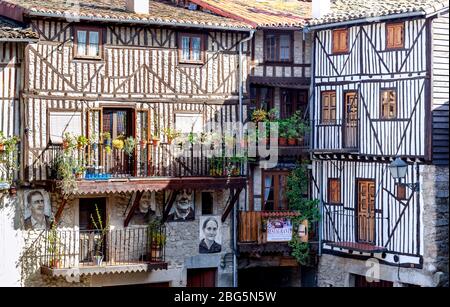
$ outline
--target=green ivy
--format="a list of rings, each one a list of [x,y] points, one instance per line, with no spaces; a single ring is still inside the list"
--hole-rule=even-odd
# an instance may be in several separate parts
[[[300,225],[304,220],[308,220],[308,228],[313,223],[320,220],[319,201],[318,199],[309,199],[307,195],[308,189],[308,172],[306,164],[298,164],[294,170],[292,170],[287,179],[287,187],[286,196],[288,200],[290,210],[297,211],[299,215],[291,218],[293,226],[293,233],[297,233]],[[310,243],[306,242],[301,242],[299,237],[293,234],[293,237],[289,244],[292,249],[292,255],[300,264],[305,265],[310,263],[309,254],[310,256]]]

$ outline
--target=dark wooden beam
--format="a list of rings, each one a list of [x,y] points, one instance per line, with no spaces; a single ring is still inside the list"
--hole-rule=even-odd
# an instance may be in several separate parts
[[[162,219],[162,223],[165,223],[167,219],[171,209],[174,203],[179,192],[178,190],[174,190],[171,195],[171,196],[168,201],[165,207],[165,208]]]
[[[135,211],[139,204],[141,199],[144,192],[142,191],[137,191],[136,194],[136,196],[132,206],[124,222],[124,227],[127,227],[130,221],[133,216]]]
[[[63,211],[65,206],[67,202],[67,198],[63,198],[62,201],[62,202],[57,211],[55,215],[54,222],[56,224],[58,223]]]
[[[227,217],[237,200],[240,194],[240,193],[243,189],[243,187],[239,187],[234,193],[231,198],[230,202],[227,205],[225,209],[221,219],[223,223],[225,221]]]

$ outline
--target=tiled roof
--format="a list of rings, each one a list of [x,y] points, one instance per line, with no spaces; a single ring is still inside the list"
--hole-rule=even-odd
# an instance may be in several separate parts
[[[29,29],[26,29],[20,25],[12,21],[1,16],[0,17],[0,40],[16,40],[37,39],[38,35],[34,32]]]
[[[124,22],[131,23],[136,22],[155,23],[180,24],[188,26],[236,28],[251,28],[248,24],[238,21],[211,14],[198,11],[193,11],[172,5],[168,3],[150,0],[149,14],[137,14],[126,9],[125,0],[82,0],[78,1],[58,0],[0,0],[0,2],[19,6],[21,8],[25,9],[25,13],[31,15],[50,14],[56,17],[64,17],[73,15],[94,20],[101,20],[115,22]],[[79,3],[79,6],[74,6],[70,3]]]
[[[192,2],[219,15],[233,18],[247,22],[256,27],[302,27],[311,16],[311,2],[299,0],[189,0]]]
[[[449,6],[449,0],[334,0],[331,5],[331,9],[329,13],[321,18],[312,19],[309,21],[309,25],[314,25],[336,23],[344,21],[371,18],[403,13],[416,12],[425,14],[430,14]]]

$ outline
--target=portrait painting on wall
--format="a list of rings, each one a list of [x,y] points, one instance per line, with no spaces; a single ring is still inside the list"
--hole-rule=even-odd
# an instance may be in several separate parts
[[[167,222],[183,221],[191,221],[195,219],[195,195],[194,190],[190,189],[181,189],[177,195],[171,210],[168,215]],[[170,197],[170,193],[167,193],[165,198],[166,200]]]
[[[210,253],[217,253],[221,252],[222,242],[222,226],[220,216],[201,216],[199,223],[199,241],[200,239],[199,248],[199,253],[203,254]]]
[[[140,200],[139,205],[135,210],[134,214],[131,220],[132,224],[137,225],[147,225],[152,217],[155,216],[156,212],[156,207],[155,192],[149,192],[149,197],[144,198],[144,197]],[[131,200],[134,201],[134,199]]]
[[[25,229],[30,230],[45,229],[49,229],[51,221],[51,207],[50,198],[48,192],[42,189],[36,189],[34,190],[28,190],[24,191],[24,199],[23,197],[25,207],[24,208],[24,221]]]

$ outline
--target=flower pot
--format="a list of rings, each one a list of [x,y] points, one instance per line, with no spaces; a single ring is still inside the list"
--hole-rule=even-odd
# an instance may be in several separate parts
[[[298,145],[303,145],[304,143],[304,137],[301,137],[297,139],[298,143]]]
[[[63,140],[63,144],[61,145],[63,145],[63,149],[65,150],[69,148],[69,142],[67,140]]]
[[[94,263],[96,266],[100,266],[102,265],[103,257],[104,256],[100,256],[98,255],[93,257],[94,259]]]
[[[50,267],[53,268],[59,268],[59,259],[51,259],[50,262]]]
[[[159,144],[160,140],[158,139],[152,139],[152,142],[153,146],[157,147]]]
[[[2,142],[0,145],[0,152],[6,151],[5,150],[5,146]]]
[[[83,177],[83,173],[76,173],[75,175],[76,179],[82,179]]]
[[[294,138],[289,138],[287,141],[289,146],[295,146],[297,142],[298,141]]]
[[[279,141],[279,145],[282,146],[286,146],[287,144],[287,138],[280,137],[278,140]]]
[[[11,196],[15,196],[17,194],[17,190],[16,187],[12,186],[11,186],[9,190],[9,192]]]
[[[152,245],[151,252],[151,256],[152,260],[157,260],[161,258],[161,250],[160,246],[156,245]]]

